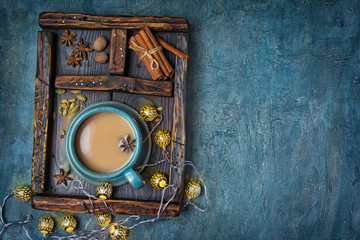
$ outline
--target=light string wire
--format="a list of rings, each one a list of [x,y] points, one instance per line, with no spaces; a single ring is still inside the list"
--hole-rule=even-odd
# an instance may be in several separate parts
[[[185,161],[182,163],[178,165],[174,164],[170,161],[169,154],[166,150],[167,149],[163,148],[162,154],[165,158],[153,164],[145,164],[145,166],[149,167],[150,166],[155,166],[165,161],[174,169],[178,169],[182,167],[191,166],[200,179],[204,189],[205,205],[203,208],[197,205],[196,203],[192,202],[190,198],[189,197],[187,201],[181,210],[182,211],[190,204],[198,210],[203,212],[207,210],[209,205],[208,195],[207,192],[207,188],[202,176],[198,170],[194,165],[192,161]],[[179,173],[175,171],[175,172],[179,178]],[[183,144],[180,146],[184,146]]]
[[[25,216],[23,221],[12,222],[6,223],[6,221],[4,219],[4,208],[7,201],[10,197],[14,195],[14,192],[11,192],[4,198],[2,204],[0,208],[0,223],[2,226],[1,230],[0,231],[0,236],[1,236],[5,229],[10,226],[13,225],[21,225],[26,235],[29,240],[32,240],[26,228],[25,229],[25,224],[29,223],[32,217],[31,215],[27,215]]]
[[[123,220],[118,221],[100,229],[90,231],[86,231],[87,226],[91,220],[94,212],[94,206],[91,199],[100,199],[93,195],[88,192],[83,186],[82,182],[80,180],[76,180],[73,184],[76,189],[81,190],[84,194],[88,196],[89,200],[92,209],[92,214],[87,223],[82,231],[76,232],[71,235],[66,236],[56,233],[51,233],[46,236],[49,237],[60,240],[67,239],[105,239],[108,234],[108,230],[115,225],[119,225],[129,230],[134,228],[140,225],[148,223],[154,223],[158,221],[164,212],[171,201],[175,198],[178,188],[178,186],[174,184],[167,184],[162,190],[161,200],[158,211],[156,217],[146,220],[141,221],[128,226],[124,224],[130,221],[136,221],[140,219],[140,216],[136,215],[132,215]],[[169,198],[164,205],[165,194],[166,190],[170,188],[172,190],[172,194],[170,198]],[[105,206],[111,213],[115,215],[115,212],[107,205],[105,201],[103,201]]]
[[[81,231],[75,232],[71,235],[66,236],[56,233],[51,233],[46,236],[53,238],[61,240],[62,239],[99,239],[107,236],[101,236],[102,233],[107,231],[108,229],[109,228],[105,227],[101,229],[89,231],[86,231],[87,228],[92,219],[95,212],[94,204],[92,199],[97,200],[101,200],[104,205],[111,215],[113,215],[117,221],[117,216],[112,208],[108,206],[108,205],[105,200],[98,198],[95,196],[91,194],[85,189],[83,183],[79,180],[77,180],[73,182],[74,189],[82,191],[82,192],[88,197],[91,209],[91,215],[84,227]]]
[[[162,122],[163,120],[163,115],[159,115],[159,119],[160,118],[158,122],[156,124],[151,130],[143,141],[143,143],[145,143],[154,131]]]
[[[83,184],[79,179],[73,182],[74,188],[83,192],[88,197],[91,209],[91,215],[89,219],[82,230],[78,232],[74,232],[73,234],[66,236],[54,232],[45,236],[48,237],[60,240],[67,239],[106,239],[108,235],[108,230],[115,225],[119,225],[129,230],[146,223],[154,223],[158,221],[166,209],[169,204],[175,197],[179,187],[175,184],[168,184],[162,189],[160,205],[156,217],[146,220],[141,221],[129,226],[124,225],[130,221],[136,221],[140,219],[140,216],[136,215],[132,215],[125,219],[120,221],[117,220],[117,216],[113,209],[109,207],[105,200],[98,198],[90,193],[85,189]],[[188,200],[181,210],[182,211],[189,205],[193,206],[197,209],[203,212],[207,210],[209,204],[207,194],[207,189],[204,181],[200,173],[191,161],[185,161],[178,165],[172,163],[169,158],[169,154],[164,147],[162,153],[164,158],[152,164],[145,164],[137,168],[148,167],[152,167],[160,164],[166,162],[174,169],[178,169],[182,167],[191,166],[200,179],[203,185],[206,204],[203,208],[200,207],[189,199]],[[115,218],[116,222],[104,227],[103,228],[89,231],[86,230],[93,217],[95,210],[92,198],[93,200],[101,200],[106,208]],[[16,224],[21,225],[28,239],[32,240],[27,230],[24,225],[28,223],[32,217],[31,215],[27,215],[23,221],[9,223],[5,223],[3,215],[3,210],[7,200],[13,195],[13,191],[5,197],[0,209],[0,221],[2,228],[0,231],[0,237],[6,227]],[[164,205],[165,192],[169,187],[172,191],[171,196]],[[177,178],[179,175],[176,170]],[[182,143],[181,146],[185,146]]]

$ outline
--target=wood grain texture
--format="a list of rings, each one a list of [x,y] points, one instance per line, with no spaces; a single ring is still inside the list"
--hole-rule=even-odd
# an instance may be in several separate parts
[[[34,112],[34,137],[33,146],[32,169],[32,176],[31,187],[34,194],[42,193],[44,191],[45,183],[45,172],[47,156],[48,142],[48,134],[50,126],[49,118],[52,107],[52,89],[51,91],[53,72],[54,34],[47,32],[39,32],[38,35],[37,68],[37,72],[35,80],[35,89]]]
[[[40,27],[47,28],[70,28],[93,29],[111,29],[115,28],[136,30],[141,29],[147,26],[155,30],[164,31],[169,31],[188,32],[188,24],[187,20],[183,18],[167,17],[132,16],[99,15],[95,15],[74,13],[65,13],[45,12],[40,14],[39,19],[39,23]]]
[[[95,76],[57,76],[55,80],[55,87],[59,88],[70,89],[93,90],[119,91],[133,93],[154,95],[163,96],[172,96],[173,92],[173,86],[172,82],[166,81],[155,81],[129,77],[122,76],[108,75],[99,75]]]
[[[177,56],[176,61],[174,84],[174,98],[173,121],[172,130],[171,159],[174,164],[181,165],[185,160],[185,148],[186,138],[185,123],[186,115],[185,117],[186,109],[186,83],[187,61]],[[184,185],[184,168],[180,168],[178,169],[171,169],[170,176],[171,181],[179,186],[179,191],[175,199],[181,201],[183,195]],[[185,53],[189,52],[188,51],[188,45],[186,36],[182,35],[179,35],[176,47]]]
[[[33,208],[50,211],[70,212],[79,213],[90,213],[92,212],[90,203],[88,198],[71,198],[63,197],[41,196],[34,196],[31,203]],[[142,201],[120,200],[116,200],[110,199],[105,201],[109,207],[113,209],[116,214],[134,214],[156,216],[158,211],[159,206],[159,202],[146,202]],[[179,215],[180,211],[180,204],[172,204],[170,203],[164,212],[162,216],[175,217]],[[101,200],[93,200],[94,209],[96,214],[104,213],[108,213],[108,211]]]
[[[127,30],[123,29],[112,29],[111,33],[110,48],[109,67],[109,71],[111,74],[115,74],[122,75],[124,74],[126,58],[127,42]]]

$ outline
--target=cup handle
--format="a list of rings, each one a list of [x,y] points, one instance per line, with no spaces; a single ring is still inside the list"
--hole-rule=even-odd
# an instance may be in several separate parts
[[[131,185],[135,188],[141,188],[144,184],[144,183],[140,175],[131,168],[124,172],[124,176]]]

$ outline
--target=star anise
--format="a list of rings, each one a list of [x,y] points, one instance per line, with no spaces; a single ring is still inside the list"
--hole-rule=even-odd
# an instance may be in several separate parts
[[[80,40],[78,44],[79,45],[74,44],[75,50],[72,52],[75,54],[80,56],[78,57],[82,57],[86,59],[87,59],[87,53],[85,52],[89,52],[93,50],[94,49],[90,48],[89,43],[84,43],[83,38],[80,38]]]
[[[83,60],[82,58],[77,55],[79,54],[76,54],[69,57],[66,57],[66,59],[70,60],[68,61],[68,65],[72,65],[72,67],[79,66],[80,66],[80,61]]]
[[[56,175],[54,175],[54,177],[60,179],[57,181],[57,185],[61,184],[62,182],[66,187],[67,185],[67,181],[70,181],[74,179],[71,178],[67,176],[70,174],[71,170],[70,168],[69,171],[66,172],[62,169],[60,169],[60,173]]]
[[[71,33],[67,30],[65,30],[65,36],[59,37],[62,39],[61,44],[64,44],[65,42],[65,46],[69,46],[73,45],[72,42],[72,41],[76,41],[75,37],[76,35],[75,33],[69,34]]]
[[[133,151],[134,151],[135,146],[134,144],[136,141],[136,139],[132,140],[130,139],[130,135],[126,135],[125,138],[121,139],[119,144],[118,147],[121,148],[122,152],[124,152],[126,151],[128,154],[130,150]]]

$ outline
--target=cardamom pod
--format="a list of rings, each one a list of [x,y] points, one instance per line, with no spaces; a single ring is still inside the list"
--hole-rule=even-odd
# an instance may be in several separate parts
[[[70,107],[65,103],[62,103],[61,106],[62,108],[67,109]]]
[[[72,103],[76,101],[76,98],[72,98],[68,99],[68,101]]]
[[[65,136],[66,132],[64,129],[62,129],[61,134],[61,135]]]
[[[72,90],[70,91],[74,94],[78,94],[81,93],[81,90]]]
[[[66,99],[63,99],[63,101],[62,99],[60,103],[65,103],[69,100]]]
[[[65,108],[64,111],[62,113],[63,116],[67,116],[68,112],[67,108],[66,110]]]
[[[71,111],[72,113],[76,113],[79,112],[80,108],[80,106],[76,105],[78,106],[75,106]]]
[[[84,102],[87,100],[86,96],[79,94],[78,96],[77,94],[77,98],[81,101],[85,101]]]
[[[66,92],[66,90],[64,89],[57,89],[54,91],[58,94],[62,94]]]
[[[73,102],[72,102],[69,107],[69,110],[71,110],[77,105]]]

